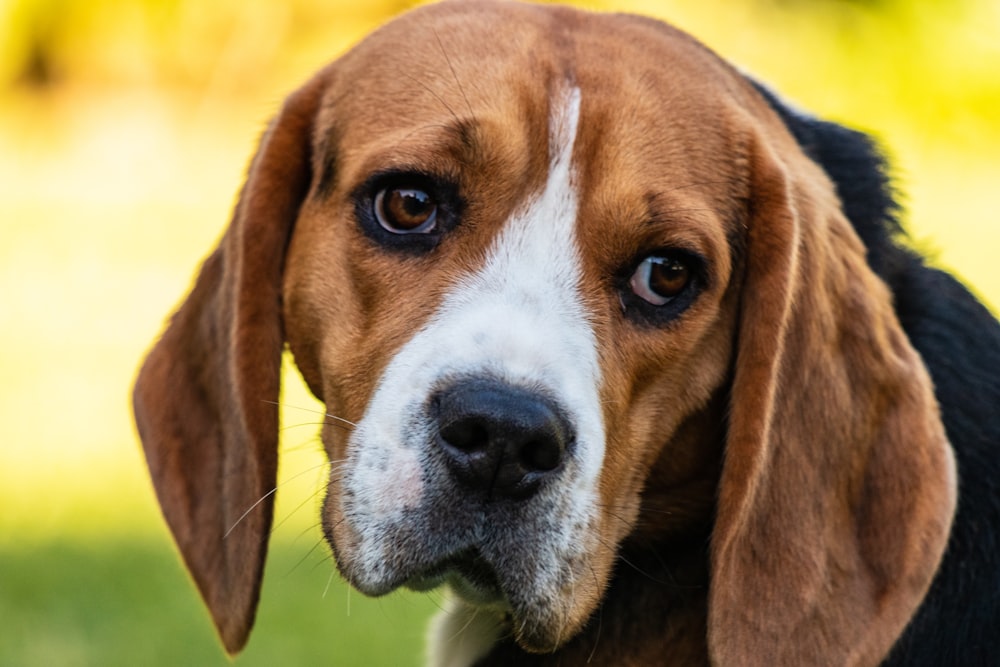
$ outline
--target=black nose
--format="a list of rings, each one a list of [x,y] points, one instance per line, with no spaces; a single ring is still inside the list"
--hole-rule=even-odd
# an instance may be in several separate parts
[[[438,393],[433,400],[439,429],[438,443],[455,478],[471,489],[484,492],[491,498],[497,497],[523,499],[534,493],[545,478],[554,475],[561,469],[572,440],[572,431],[551,400],[537,393],[491,380],[476,379],[459,382]]]

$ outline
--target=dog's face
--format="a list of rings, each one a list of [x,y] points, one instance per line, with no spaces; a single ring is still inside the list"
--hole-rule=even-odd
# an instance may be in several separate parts
[[[298,366],[333,418],[322,437],[333,467],[322,520],[342,573],[363,592],[381,594],[399,586],[428,587],[447,580],[473,602],[507,607],[522,643],[538,651],[554,648],[587,618],[603,592],[619,543],[633,528],[650,468],[659,461],[663,481],[676,495],[676,507],[661,507],[678,526],[709,515],[719,452],[712,438],[680,446],[672,437],[682,422],[706,407],[729,373],[735,316],[733,239],[737,238],[750,175],[728,156],[750,140],[735,129],[724,105],[679,61],[712,59],[695,43],[650,45],[637,37],[654,30],[634,19],[581,21],[560,43],[560,27],[533,8],[502,8],[474,12],[430,11],[387,26],[341,61],[326,99],[331,129],[315,158],[328,175],[308,198],[291,239],[284,285],[286,332]],[[710,111],[693,127],[675,98]],[[490,38],[499,21],[519,37],[513,44]]]
[[[447,3],[413,11],[376,32],[293,95],[261,143],[229,231],[140,373],[136,389],[137,422],[165,515],[230,650],[241,648],[253,621],[269,525],[276,464],[277,398],[281,349],[288,342],[301,373],[331,415],[321,436],[332,467],[321,521],[342,573],[369,595],[450,583],[467,605],[501,615],[523,650],[555,651],[579,631],[606,595],[624,544],[654,544],[662,551],[685,535],[711,541],[698,643],[720,664],[753,656],[762,664],[865,663],[883,656],[923,596],[944,546],[954,502],[953,466],[926,371],[907,340],[826,175],[801,150],[773,110],[748,80],[690,37],[652,20],[505,3]]]

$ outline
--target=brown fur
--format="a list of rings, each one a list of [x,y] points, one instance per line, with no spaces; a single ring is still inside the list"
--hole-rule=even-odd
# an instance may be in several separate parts
[[[241,649],[253,622],[270,521],[276,451],[278,372],[282,343],[287,341],[310,388],[338,418],[360,420],[382,370],[453,285],[477,267],[505,220],[547,177],[547,121],[554,91],[567,79],[583,90],[580,131],[574,150],[581,199],[578,235],[584,258],[582,286],[599,340],[607,446],[600,488],[603,509],[600,533],[562,627],[548,629],[569,642],[537,664],[567,664],[590,655],[636,666],[674,655],[678,664],[876,665],[920,603],[940,558],[954,508],[954,471],[927,373],[896,321],[887,290],[865,264],[864,249],[841,212],[831,185],[743,78],[688,36],[649,20],[522,5],[449,3],[418,10],[378,31],[293,95],[262,141],[229,230],[138,377],[136,416],[162,509],[230,652]],[[373,245],[354,225],[351,194],[374,170],[411,167],[455,178],[467,199],[462,223],[432,255],[397,256]],[[665,246],[692,247],[709,260],[708,285],[683,317],[665,327],[639,326],[623,317],[611,275],[632,256]],[[695,590],[661,603],[660,626],[637,622],[613,577],[618,557],[652,544],[675,546],[668,558]],[[338,515],[338,478],[333,476],[322,520],[332,533],[339,566],[349,577],[354,537]],[[348,435],[339,423],[322,431],[330,460],[342,461]],[[697,539],[712,530],[709,556]],[[590,617],[603,604],[599,628]]]

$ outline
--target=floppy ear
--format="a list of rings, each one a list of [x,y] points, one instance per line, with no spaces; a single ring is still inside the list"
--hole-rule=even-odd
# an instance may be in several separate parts
[[[751,162],[753,183],[728,436],[713,537],[708,646],[715,665],[874,665],[886,654],[924,597],[945,547],[956,500],[954,464],[928,374],[895,318],[888,290],[866,265],[864,249],[842,213],[828,181],[813,164],[791,147],[783,165],[763,140],[758,139]]]
[[[262,139],[229,226],[219,246],[204,264],[193,289],[140,369],[134,393],[136,421],[162,511],[230,654],[243,648],[255,616],[272,515],[277,462],[278,398],[283,335],[281,316],[281,279],[285,249],[296,217],[311,180],[310,134],[325,82],[319,76],[290,97]]]

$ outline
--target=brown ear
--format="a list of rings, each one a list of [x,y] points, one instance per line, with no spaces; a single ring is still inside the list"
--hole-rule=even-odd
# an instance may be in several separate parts
[[[825,176],[787,143],[785,164],[760,140],[752,157],[753,182],[730,422],[712,545],[712,573],[709,608],[709,644],[714,665],[875,665],[885,655],[924,597],[944,549],[956,501],[955,468],[927,371],[897,322],[886,286],[867,268],[862,245],[847,222]]]
[[[324,84],[319,77],[293,95],[265,134],[250,170],[232,221],[217,250],[205,262],[192,291],[144,362],[133,393],[136,421],[161,508],[186,563],[212,615],[226,649],[233,654],[244,646],[255,616],[272,515],[277,462],[278,398],[283,335],[281,316],[281,277],[285,250],[299,207],[311,182],[310,134]]]

